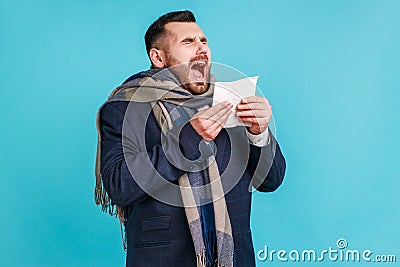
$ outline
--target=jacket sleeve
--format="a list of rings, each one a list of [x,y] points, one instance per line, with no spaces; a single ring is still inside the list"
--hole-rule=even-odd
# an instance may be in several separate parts
[[[129,120],[124,120],[126,110],[127,102],[110,102],[103,107],[100,112],[101,158],[101,169],[103,184],[113,203],[123,207],[144,199],[153,193],[158,191],[170,183],[176,183],[179,177],[185,173],[185,169],[190,169],[192,161],[185,165],[181,163],[188,159],[195,160],[201,160],[202,156],[207,154],[209,151],[203,151],[198,147],[202,139],[195,131],[189,122],[183,126],[175,128],[168,132],[162,144],[155,145],[149,149],[146,149],[145,139],[145,135],[140,133],[145,131],[146,123],[141,112],[129,112]]]
[[[255,146],[250,143],[250,151],[249,162],[248,167],[253,177],[252,181],[252,185],[259,191],[264,192],[273,192],[280,186],[283,181],[285,173],[286,167],[286,162],[279,145],[272,133],[270,131],[270,141],[268,145],[261,147]]]

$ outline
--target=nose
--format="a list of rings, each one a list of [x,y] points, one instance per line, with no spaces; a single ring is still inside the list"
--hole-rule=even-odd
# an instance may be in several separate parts
[[[207,53],[208,47],[207,43],[203,43],[201,40],[197,40],[198,44],[197,54],[205,54]]]

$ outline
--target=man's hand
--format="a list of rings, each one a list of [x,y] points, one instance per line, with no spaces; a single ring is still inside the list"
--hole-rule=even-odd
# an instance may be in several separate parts
[[[268,124],[272,116],[272,106],[269,104],[268,99],[258,96],[251,96],[243,99],[240,104],[237,105],[236,110],[236,115],[244,122],[248,122],[253,123],[248,129],[251,133],[257,135],[262,133],[268,128]]]
[[[204,140],[209,141],[214,140],[219,133],[223,127],[229,116],[231,114],[233,105],[229,101],[225,101],[208,109],[206,109],[198,112],[190,121],[191,124],[196,131]]]

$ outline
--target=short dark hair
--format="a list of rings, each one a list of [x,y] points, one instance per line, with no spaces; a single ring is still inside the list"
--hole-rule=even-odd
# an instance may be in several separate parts
[[[194,15],[191,11],[185,10],[183,11],[178,11],[170,12],[161,16],[155,21],[150,25],[145,34],[145,42],[147,54],[149,55],[149,51],[156,46],[157,42],[166,32],[165,27],[164,27],[167,23],[172,22],[197,22]]]

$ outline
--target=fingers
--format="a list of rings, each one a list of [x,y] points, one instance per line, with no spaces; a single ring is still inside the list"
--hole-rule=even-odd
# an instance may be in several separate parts
[[[213,114],[208,118],[211,120],[218,121],[222,120],[220,119],[224,117],[227,115],[228,117],[230,113],[232,108],[233,108],[233,104],[227,101],[226,101],[217,105],[217,106],[223,104],[223,108]]]
[[[222,129],[227,120],[232,112],[231,107],[234,105],[230,105],[216,113],[211,117],[205,117],[203,123],[202,121],[203,138],[204,138],[208,141],[213,140],[218,134]]]
[[[259,102],[243,103],[238,104],[236,108],[238,109],[236,110],[246,110],[250,109],[257,110],[268,109],[272,109],[272,107],[268,102],[264,101],[263,102]]]
[[[244,122],[252,123],[249,129],[253,134],[259,134],[267,129],[269,121],[272,116],[272,108],[269,103],[268,99],[258,96],[245,97],[247,98],[242,99],[241,103],[237,105],[236,110],[236,115]]]
[[[241,117],[240,119],[244,122],[250,122],[250,123],[259,125],[261,127],[267,126],[269,121],[267,117],[263,118],[251,117]]]
[[[269,103],[268,99],[260,96],[248,96],[250,97],[246,97],[242,99],[241,103],[265,103],[269,105]]]
[[[272,107],[269,104],[268,100],[265,98],[257,96],[251,96],[253,97],[248,97],[242,100],[243,101],[239,104],[238,104],[236,108],[237,110],[236,114],[240,117],[254,117],[261,118],[270,116]]]
[[[254,110],[250,110],[238,111],[237,110],[236,115],[240,117],[257,117],[259,118],[266,117],[268,116],[268,112],[269,111],[261,109],[259,110],[252,109]]]
[[[241,103],[237,105],[237,109],[239,110],[243,110],[254,109],[254,110],[261,109],[265,109],[266,105],[265,103],[255,102],[251,103]]]
[[[199,112],[201,115],[211,117],[217,113],[218,113],[225,110],[229,108],[229,109],[233,107],[232,103],[229,102],[229,101],[225,101],[220,103],[205,110]]]
[[[210,118],[211,122],[211,126],[210,124],[209,129],[211,132],[215,132],[218,134],[221,130],[228,119],[232,112],[230,108],[226,111],[228,112],[221,113],[223,112],[220,112],[221,115],[217,117],[215,116],[214,116]]]
[[[232,103],[226,101],[217,105],[205,110],[199,112],[192,118],[197,119],[201,119],[205,121],[204,127],[206,128],[211,126],[213,124],[217,123],[221,124],[221,119],[229,115],[233,107]]]
[[[237,109],[241,110],[252,109],[261,109],[272,108],[267,98],[262,97],[258,96],[252,96],[242,99],[241,103],[237,105]]]
[[[200,136],[207,141],[213,140],[216,137],[223,127],[224,124],[227,120],[232,111],[233,106],[230,102],[226,101],[207,109],[199,112],[189,121]]]

